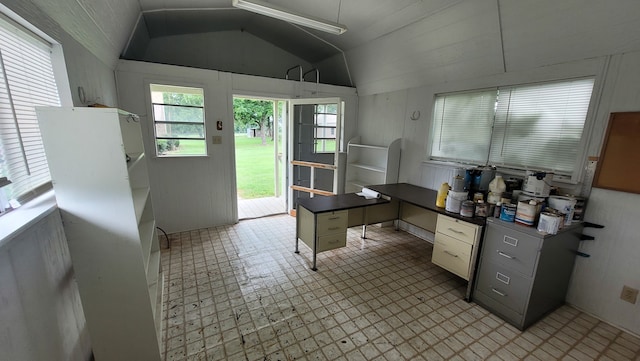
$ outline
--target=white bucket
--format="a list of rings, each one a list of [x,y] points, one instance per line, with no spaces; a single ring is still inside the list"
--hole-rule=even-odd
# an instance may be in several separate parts
[[[572,221],[575,207],[577,201],[575,198],[563,196],[550,196],[548,199],[549,207],[556,209],[565,214],[565,218],[564,225],[570,225]]]

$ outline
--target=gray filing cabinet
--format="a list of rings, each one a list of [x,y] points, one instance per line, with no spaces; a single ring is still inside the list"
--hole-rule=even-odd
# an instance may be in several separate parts
[[[563,304],[574,264],[583,228],[582,224],[574,224],[561,230],[555,235],[545,235],[538,232],[533,228],[491,218],[488,219],[473,296],[474,301],[518,328],[522,330]]]

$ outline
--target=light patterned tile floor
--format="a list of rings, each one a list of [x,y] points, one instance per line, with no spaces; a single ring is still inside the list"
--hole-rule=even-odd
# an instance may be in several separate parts
[[[464,281],[430,263],[432,245],[404,232],[397,232],[390,228],[368,227],[368,240],[361,240],[359,227],[348,230],[348,247],[318,254],[318,272],[310,271],[311,251],[301,243],[301,255],[294,254],[295,219],[286,215],[244,221],[233,225],[172,234],[171,250],[163,250],[162,258],[165,275],[165,315],[163,332],[165,360],[519,360],[640,360],[640,339],[567,306],[562,307],[524,332],[519,331],[477,305],[463,301]]]

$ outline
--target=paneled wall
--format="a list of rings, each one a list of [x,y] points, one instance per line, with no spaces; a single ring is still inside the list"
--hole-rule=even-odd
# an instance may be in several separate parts
[[[0,250],[0,360],[86,361],[91,357],[91,344],[75,279],[59,212],[57,209],[36,224],[6,242]]]
[[[424,162],[427,154],[431,124],[431,113],[435,94],[443,92],[584,76],[596,76],[596,100],[591,113],[592,126],[586,130],[589,141],[587,155],[598,157],[609,112],[640,110],[640,51],[571,62],[446,83],[428,85],[417,88],[360,97],[359,125],[358,132],[362,137],[363,142],[381,143],[388,137],[402,137],[403,141],[401,155],[400,180],[435,189],[450,177],[449,168]],[[578,258],[567,301],[603,320],[640,335],[640,303],[632,305],[619,299],[623,284],[640,289],[640,244],[636,241],[640,230],[636,221],[640,216],[639,195],[598,189],[594,189],[587,206],[586,220],[604,224],[606,229],[587,231],[596,236],[596,240],[583,242],[581,247],[584,252],[591,254],[591,258]],[[414,116],[420,111],[420,118],[416,120],[410,118]]]
[[[158,225],[170,233],[179,231],[190,230],[237,222],[237,196],[235,180],[235,155],[232,98],[236,95],[289,99],[297,98],[340,97],[345,101],[345,139],[352,137],[356,130],[357,99],[355,89],[351,88],[305,83],[207,70],[122,60],[116,72],[120,99],[120,107],[140,115],[146,152],[150,154],[149,163],[151,190]],[[159,158],[154,156],[154,135],[151,120],[148,86],[150,82],[178,85],[202,87],[205,91],[206,130],[208,146],[208,157]],[[222,144],[212,144],[211,136],[222,136]],[[223,121],[223,130],[216,130],[217,120]]]

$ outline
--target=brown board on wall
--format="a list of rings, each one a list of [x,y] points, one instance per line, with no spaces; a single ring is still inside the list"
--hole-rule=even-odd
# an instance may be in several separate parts
[[[603,146],[598,163],[594,181],[594,187],[634,193],[640,193],[640,112],[621,112],[617,113],[611,113],[607,130]]]

